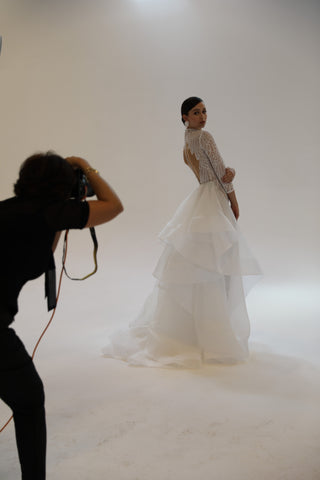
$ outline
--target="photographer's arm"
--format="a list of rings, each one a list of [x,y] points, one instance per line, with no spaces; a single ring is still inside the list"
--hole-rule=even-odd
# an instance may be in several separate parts
[[[123,207],[119,198],[112,188],[108,184],[94,169],[90,169],[90,165],[85,159],[78,157],[69,157],[65,159],[73,166],[80,168],[85,174],[97,197],[97,200],[93,200],[89,201],[89,218],[86,227],[93,227],[110,221],[123,211]]]

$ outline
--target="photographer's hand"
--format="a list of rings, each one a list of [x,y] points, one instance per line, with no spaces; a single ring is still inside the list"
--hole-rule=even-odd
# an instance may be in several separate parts
[[[97,200],[88,201],[90,211],[88,221],[85,227],[92,227],[110,221],[123,211],[123,207],[120,199],[112,188],[86,160],[80,157],[74,156],[65,158],[74,168],[80,168],[85,174],[97,197]]]
[[[89,162],[83,158],[81,157],[73,156],[69,156],[71,157],[67,157],[65,160],[72,165],[75,169],[77,168],[81,168],[81,170],[85,171],[85,169],[90,167]]]

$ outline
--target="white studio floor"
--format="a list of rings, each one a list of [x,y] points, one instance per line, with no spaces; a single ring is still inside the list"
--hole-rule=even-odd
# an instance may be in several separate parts
[[[210,366],[197,370],[185,370],[130,367],[119,361],[103,358],[100,351],[109,332],[118,325],[127,323],[137,312],[151,286],[150,261],[159,251],[142,249],[125,270],[115,254],[94,278],[82,283],[64,280],[59,309],[37,352],[36,365],[45,383],[48,432],[48,480],[98,480],[102,479],[123,480],[257,480],[318,480],[320,476],[319,440],[320,366],[318,351],[319,337],[319,288],[315,283],[308,285],[297,282],[275,285],[263,279],[248,296],[248,306],[252,327],[250,361],[234,366]],[[42,279],[25,288],[20,304],[25,313],[18,317],[15,327],[31,351],[44,324],[43,318],[48,318],[42,300],[43,288]],[[0,446],[3,460],[0,466],[0,479],[17,480],[19,474],[13,427],[11,423],[0,436]],[[0,414],[2,424],[10,413],[1,403]],[[143,257],[146,263],[134,269]],[[104,252],[99,258],[104,263]]]

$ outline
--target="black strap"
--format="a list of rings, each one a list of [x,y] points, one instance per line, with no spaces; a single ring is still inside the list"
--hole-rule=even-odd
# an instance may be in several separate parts
[[[46,270],[45,275],[45,296],[47,299],[48,312],[56,307],[56,274],[55,263],[54,259],[53,252],[51,252],[48,269]]]

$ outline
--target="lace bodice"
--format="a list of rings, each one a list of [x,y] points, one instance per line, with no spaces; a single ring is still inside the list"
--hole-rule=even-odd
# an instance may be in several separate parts
[[[227,194],[234,190],[232,183],[224,183],[221,179],[225,173],[225,165],[213,138],[211,134],[205,130],[191,129],[186,129],[185,134],[184,157],[185,163],[192,169],[201,184],[212,181],[224,189]]]

